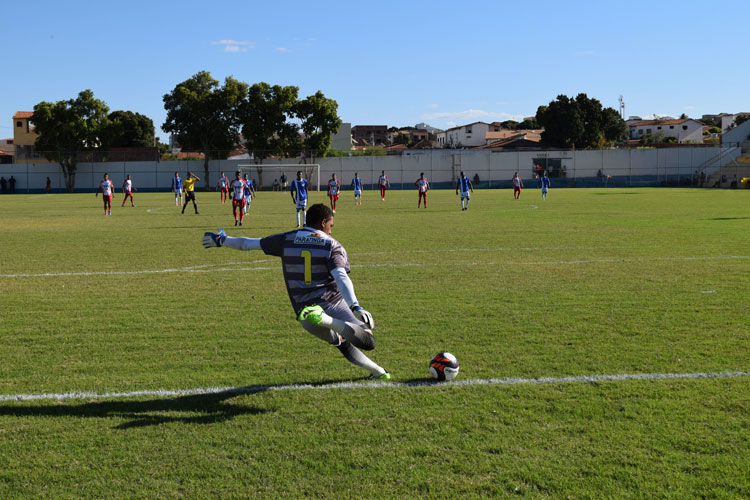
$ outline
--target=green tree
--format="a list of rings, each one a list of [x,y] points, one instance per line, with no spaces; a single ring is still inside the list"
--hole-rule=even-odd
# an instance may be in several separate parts
[[[48,160],[59,162],[62,169],[67,192],[73,192],[75,185],[75,176],[79,152],[94,150],[101,146],[109,123],[107,117],[109,109],[104,102],[95,98],[92,90],[84,90],[74,99],[60,101],[53,103],[43,101],[34,106],[34,113],[30,121],[34,124],[38,136],[35,142],[35,148],[43,153]]]
[[[603,141],[602,120],[602,105],[597,99],[589,98],[585,93],[579,93],[574,102],[579,109],[581,118],[583,122],[583,130],[579,142],[575,145],[580,148],[597,148],[601,147]]]
[[[236,144],[241,123],[240,111],[247,93],[248,85],[231,77],[226,78],[223,87],[206,71],[202,71],[174,87],[172,92],[163,96],[164,106],[167,113],[167,118],[162,128],[165,132],[174,133],[184,150],[200,151],[204,153],[204,180],[206,189],[210,189],[209,170],[209,159],[225,159]]]
[[[522,122],[518,124],[517,123],[516,129],[521,130],[533,130],[542,128],[536,120],[537,119],[527,119]]]
[[[263,185],[262,176],[263,170],[261,165],[264,159],[273,154],[284,156],[300,148],[299,133],[299,126],[295,123],[290,121],[294,116],[298,93],[298,86],[287,86],[271,85],[265,82],[260,82],[250,86],[242,111],[242,132],[247,150],[253,154],[258,175],[259,186]]]
[[[564,95],[559,95],[555,101],[550,102],[548,106],[540,106],[537,111],[536,120],[545,130],[542,134],[542,141],[551,145],[564,148],[580,147],[584,124],[580,115],[580,111],[574,99],[572,99]]]
[[[514,130],[518,128],[519,124],[520,123],[514,120],[508,120],[501,122],[501,124],[500,124],[503,129]]]
[[[629,129],[626,123],[622,118],[619,112],[613,108],[609,107],[602,110],[602,117],[601,126],[604,137],[605,140],[613,142],[622,141],[627,139],[629,135]]]
[[[108,138],[107,142],[109,147],[149,147],[154,145],[155,131],[153,121],[144,115],[130,111],[117,110],[109,114],[108,119],[110,123],[108,130]]]
[[[324,156],[330,148],[333,135],[337,133],[342,122],[337,113],[338,105],[336,101],[326,97],[321,91],[317,91],[315,94],[297,102],[295,106],[295,115],[301,122],[301,129],[304,134],[303,145],[313,164],[315,155]]]
[[[395,136],[394,140],[394,144],[398,145],[401,144],[405,145],[409,145],[411,141],[410,136],[407,134],[399,134]]]
[[[299,127],[290,121],[294,116],[297,100],[298,88],[294,86],[284,87],[261,82],[252,85],[249,89],[247,97],[242,109],[242,133],[246,143],[247,150],[252,153],[257,163],[261,163],[266,158],[272,154],[284,154],[288,152],[283,149],[297,142]]]
[[[555,101],[550,102],[548,106],[540,106],[537,111],[536,120],[545,130],[542,134],[543,142],[559,147],[568,148],[599,148],[606,141],[616,141],[627,137],[627,126],[617,112],[611,108],[602,109],[601,103],[596,99],[590,98],[583,92],[573,99],[560,94]]]

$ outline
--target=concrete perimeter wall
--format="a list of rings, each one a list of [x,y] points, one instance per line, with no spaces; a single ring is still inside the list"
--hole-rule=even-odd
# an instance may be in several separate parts
[[[534,164],[550,170],[552,187],[597,187],[603,185],[623,187],[688,185],[696,170],[710,175],[723,167],[731,166],[741,152],[739,147],[677,147],[661,149],[620,149],[610,150],[496,152],[486,150],[430,150],[409,152],[401,156],[337,157],[315,159],[320,165],[321,190],[334,171],[346,189],[357,171],[367,189],[374,189],[381,170],[387,172],[393,189],[411,189],[422,171],[435,188],[454,188],[458,173],[462,170],[472,179],[477,175],[480,181],[476,188],[510,188],[510,179],[517,170],[529,187],[536,186]],[[104,173],[108,172],[118,191],[126,175],[130,174],[139,191],[169,191],[174,172],[178,170],[183,178],[188,170],[195,172],[202,180],[199,184],[201,190],[206,184],[203,161],[132,162],[80,163],[77,168],[75,186],[77,192],[95,191]],[[0,177],[16,177],[16,193],[42,193],[49,175],[53,192],[65,192],[64,179],[59,165],[42,163],[0,165]],[[300,161],[287,159],[281,161],[267,160],[259,173],[255,167],[249,168],[250,175],[267,190],[283,170],[291,182],[303,164],[274,168],[274,164],[291,164]],[[250,160],[212,160],[207,181],[213,189],[222,170],[231,178],[240,165],[249,165]]]

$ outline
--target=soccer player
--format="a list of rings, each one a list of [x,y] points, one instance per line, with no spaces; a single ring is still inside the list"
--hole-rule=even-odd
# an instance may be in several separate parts
[[[221,174],[217,184],[216,188],[220,190],[221,204],[225,204],[227,200],[229,191],[229,180],[226,176],[224,172],[221,172]]]
[[[427,201],[426,196],[429,189],[429,183],[424,176],[424,172],[420,173],[420,178],[415,181],[415,184],[417,187],[419,195],[418,202],[418,208],[419,208],[423,198],[424,200],[424,208],[427,208]]]
[[[105,215],[111,215],[111,202],[113,197],[114,191],[114,184],[109,178],[107,173],[105,173],[99,187],[94,195],[97,197],[99,192],[102,192],[104,204],[104,211]]]
[[[522,180],[518,174],[518,172],[515,172],[512,181],[514,189],[514,199],[520,199],[521,188],[522,189],[523,188],[523,184]]]
[[[197,207],[194,189],[194,184],[201,180],[191,172],[188,172],[187,177],[184,181],[183,189],[185,193],[185,199],[184,203],[182,207],[182,213],[184,214],[185,209],[189,201],[192,201],[195,210],[195,214],[199,214]]]
[[[240,225],[241,227],[244,219],[245,212],[244,208],[245,204],[245,196],[244,194],[246,186],[245,182],[241,177],[241,172],[236,170],[235,179],[231,182],[231,186],[233,197],[232,206],[233,204],[233,213],[235,221],[235,226]]]
[[[547,171],[544,171],[541,181],[542,199],[545,201],[550,187],[550,180],[548,176]]]
[[[306,224],[306,215],[305,210],[307,203],[307,190],[309,185],[306,179],[304,179],[301,171],[298,171],[296,179],[292,181],[291,185],[290,194],[294,203],[295,203],[297,212],[297,227],[300,228]]]
[[[336,178],[336,174],[334,172],[331,179],[328,184],[328,195],[330,199],[331,207],[333,213],[335,214],[336,210],[336,202],[338,201],[341,185],[340,181]]]
[[[132,192],[137,190],[133,185],[131,175],[127,175],[127,177],[123,184],[122,188],[124,195],[124,199],[121,206],[123,208],[129,196],[131,202],[131,206],[135,208]]]
[[[354,190],[355,206],[362,204],[361,200],[362,192],[362,181],[357,172],[352,180],[351,186],[352,186]]]
[[[281,189],[282,192],[285,192],[287,188],[287,177],[283,171],[280,177]]]
[[[288,294],[297,319],[305,330],[336,347],[348,361],[369,371],[371,380],[391,380],[390,374],[367,357],[360,349],[371,350],[375,348],[373,316],[359,305],[352,283],[348,275],[350,268],[346,251],[340,243],[331,236],[334,219],[333,211],[321,203],[311,205],[307,215],[308,225],[302,228],[261,238],[228,237],[221,229],[218,233],[205,232],[202,241],[205,248],[225,246],[239,250],[262,250],[265,254],[280,257]]]
[[[255,192],[254,180],[250,180],[247,173],[243,175],[243,180],[245,184],[244,195],[244,199],[245,203],[243,209],[245,214],[249,211],[251,206],[252,200],[255,196]]]
[[[381,201],[384,201],[386,191],[390,186],[389,180],[383,169],[379,178],[378,182],[380,190],[381,196]]]
[[[174,192],[176,206],[182,206],[182,198],[183,182],[181,177],[180,177],[178,172],[174,172],[174,177],[171,182],[171,191]]]
[[[460,189],[460,195],[461,207],[462,211],[468,209],[469,202],[470,198],[469,191],[473,192],[473,184],[465,174],[461,170],[460,176],[457,182],[456,189],[456,194],[458,195]]]

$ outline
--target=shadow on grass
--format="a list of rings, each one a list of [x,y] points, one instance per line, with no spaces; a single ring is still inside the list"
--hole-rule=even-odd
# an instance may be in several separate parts
[[[716,217],[718,218],[709,219],[712,220],[720,221],[729,220],[741,220],[750,219],[750,217]]]
[[[155,399],[144,401],[101,401],[76,404],[69,403],[26,406],[0,406],[0,416],[61,417],[96,418],[120,418],[130,420],[115,427],[119,430],[177,422],[192,424],[205,424],[220,423],[231,419],[239,415],[253,415],[265,413],[266,410],[250,406],[227,403],[226,400],[242,394],[252,394],[262,392],[268,388],[260,387],[248,387],[211,394],[193,395],[167,399]]]
[[[175,422],[191,424],[208,424],[225,422],[239,415],[256,415],[265,413],[267,410],[252,406],[230,403],[226,400],[242,395],[253,395],[279,388],[297,386],[325,386],[341,382],[341,380],[323,380],[314,383],[283,385],[257,385],[231,388],[207,394],[201,394],[145,400],[103,401],[91,401],[77,404],[71,403],[58,404],[53,402],[42,405],[15,405],[0,404],[0,416],[35,417],[119,418],[130,420],[115,427],[122,430]]]
[[[431,377],[423,377],[419,378],[414,378],[402,381],[398,381],[405,385],[412,386],[428,386],[444,384],[446,383],[445,381],[441,382]]]

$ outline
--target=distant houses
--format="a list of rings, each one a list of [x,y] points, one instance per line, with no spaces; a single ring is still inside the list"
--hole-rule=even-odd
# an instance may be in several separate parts
[[[655,138],[655,142],[664,142],[663,139],[670,138],[675,142],[683,144],[687,144],[691,143],[698,144],[703,144],[703,124],[699,121],[687,118],[679,119],[662,119],[644,120],[635,118],[627,121],[626,123],[629,127],[631,139],[643,139],[648,136]]]

